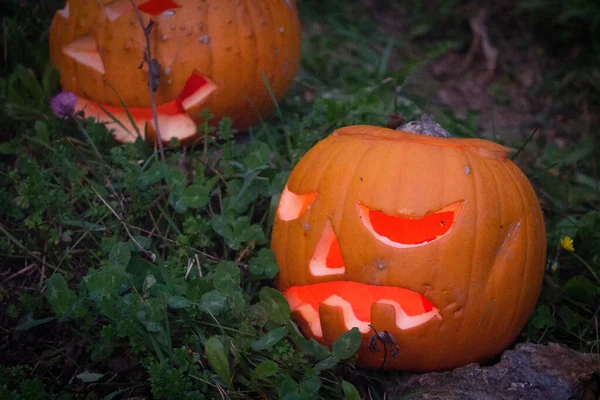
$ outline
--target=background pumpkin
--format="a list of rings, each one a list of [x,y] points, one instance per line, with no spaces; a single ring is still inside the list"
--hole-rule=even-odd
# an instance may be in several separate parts
[[[262,75],[262,71],[277,101],[281,100],[292,81],[299,64],[301,40],[300,25],[294,0],[213,0],[200,2],[192,0],[150,0],[136,2],[146,25],[152,17],[155,23],[150,36],[152,57],[157,59],[160,69],[160,80],[155,95],[163,141],[168,141],[172,136],[182,140],[194,136],[199,111],[207,107],[218,118],[231,117],[234,129],[245,130],[270,113],[275,105]],[[150,136],[154,133],[148,85],[148,67],[146,63],[139,69],[146,45],[143,32],[130,0],[67,0],[66,7],[55,14],[49,35],[51,61],[60,72],[63,90],[74,92],[78,97],[78,108],[85,108],[85,114],[111,123],[117,141],[135,141],[135,130],[121,106],[121,101],[127,106],[141,132],[147,122]],[[115,123],[101,108],[113,114],[125,127]]]
[[[358,364],[369,367],[381,367],[384,356],[383,348],[378,352],[369,352],[369,341],[374,333],[369,323],[379,331],[388,331],[398,343],[399,357],[387,356],[385,369],[442,370],[486,359],[500,352],[514,340],[526,323],[538,298],[543,278],[546,253],[545,225],[539,202],[527,178],[507,156],[507,148],[485,140],[432,137],[371,126],[352,126],[337,130],[310,150],[292,171],[280,201],[272,235],[272,248],[279,266],[278,287],[285,294],[304,334],[328,345],[353,326],[358,326],[363,334]]]

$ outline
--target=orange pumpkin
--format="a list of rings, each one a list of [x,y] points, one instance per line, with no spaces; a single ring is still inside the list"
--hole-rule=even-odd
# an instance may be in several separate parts
[[[540,292],[545,267],[546,247],[544,219],[534,190],[521,170],[507,158],[508,149],[486,140],[433,137],[372,126],[350,126],[338,130],[312,148],[293,169],[279,202],[272,237],[272,246],[280,271],[277,282],[304,334],[328,346],[343,333],[356,326],[363,333],[357,364],[378,369],[386,358],[384,368],[423,371],[448,369],[485,360],[509,346],[525,325],[533,310]],[[374,330],[389,338],[386,354]]]
[[[151,57],[158,62],[160,79],[155,95],[160,131],[164,142],[173,137],[183,140],[195,137],[199,111],[207,107],[218,118],[231,117],[234,129],[245,130],[274,110],[274,102],[269,92],[269,85],[278,101],[282,99],[293,79],[299,64],[301,40],[300,25],[294,0],[135,0],[146,26],[152,18],[154,25],[150,34]],[[110,123],[117,140],[123,142],[136,140],[136,132],[122,106],[123,101],[142,135],[147,123],[149,136],[155,136],[155,130],[148,87],[148,63],[142,64],[146,43],[144,33],[130,0],[67,0],[66,7],[56,13],[50,29],[49,38],[51,62],[60,72],[63,90],[75,93],[78,97],[77,108],[84,108],[85,114]],[[123,126],[115,122],[108,114],[112,114]]]

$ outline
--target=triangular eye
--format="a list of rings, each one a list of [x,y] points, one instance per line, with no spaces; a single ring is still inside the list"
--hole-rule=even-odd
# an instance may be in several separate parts
[[[379,240],[393,247],[400,248],[419,246],[429,243],[442,237],[450,232],[461,209],[463,202],[459,201],[443,208],[438,211],[416,218],[390,215],[378,210],[373,210],[359,203],[358,208],[359,215],[366,228]]]
[[[277,211],[277,217],[284,221],[290,221],[299,218],[312,204],[315,200],[318,193],[314,192],[305,194],[296,194],[290,191],[286,185],[281,195]]]
[[[70,43],[62,49],[63,53],[72,58],[76,61],[89,67],[95,70],[101,74],[105,73],[104,65],[98,50],[97,43],[94,37],[90,34],[81,37]]]
[[[69,18],[70,13],[69,4],[67,3],[63,9],[59,10],[57,10],[57,14],[61,16],[62,18],[67,19]]]
[[[329,220],[327,220],[320,238],[318,242],[313,256],[310,262],[309,268],[312,275],[314,276],[337,275],[345,273],[345,266],[339,242]]]

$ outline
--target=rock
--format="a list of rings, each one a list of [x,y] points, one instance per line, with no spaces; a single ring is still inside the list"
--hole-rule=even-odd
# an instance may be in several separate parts
[[[516,346],[514,350],[506,351],[499,362],[491,366],[480,366],[474,363],[448,372],[417,374],[405,374],[400,381],[399,387],[388,386],[387,390],[389,397],[407,399],[484,400],[514,400],[518,399],[539,400],[600,399],[600,357],[596,354],[580,353],[556,344],[543,345],[524,343]]]

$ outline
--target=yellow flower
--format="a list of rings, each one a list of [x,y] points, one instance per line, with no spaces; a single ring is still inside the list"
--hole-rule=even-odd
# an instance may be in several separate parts
[[[560,246],[564,249],[571,252],[574,252],[574,248],[573,239],[568,236],[566,236],[560,239]]]

